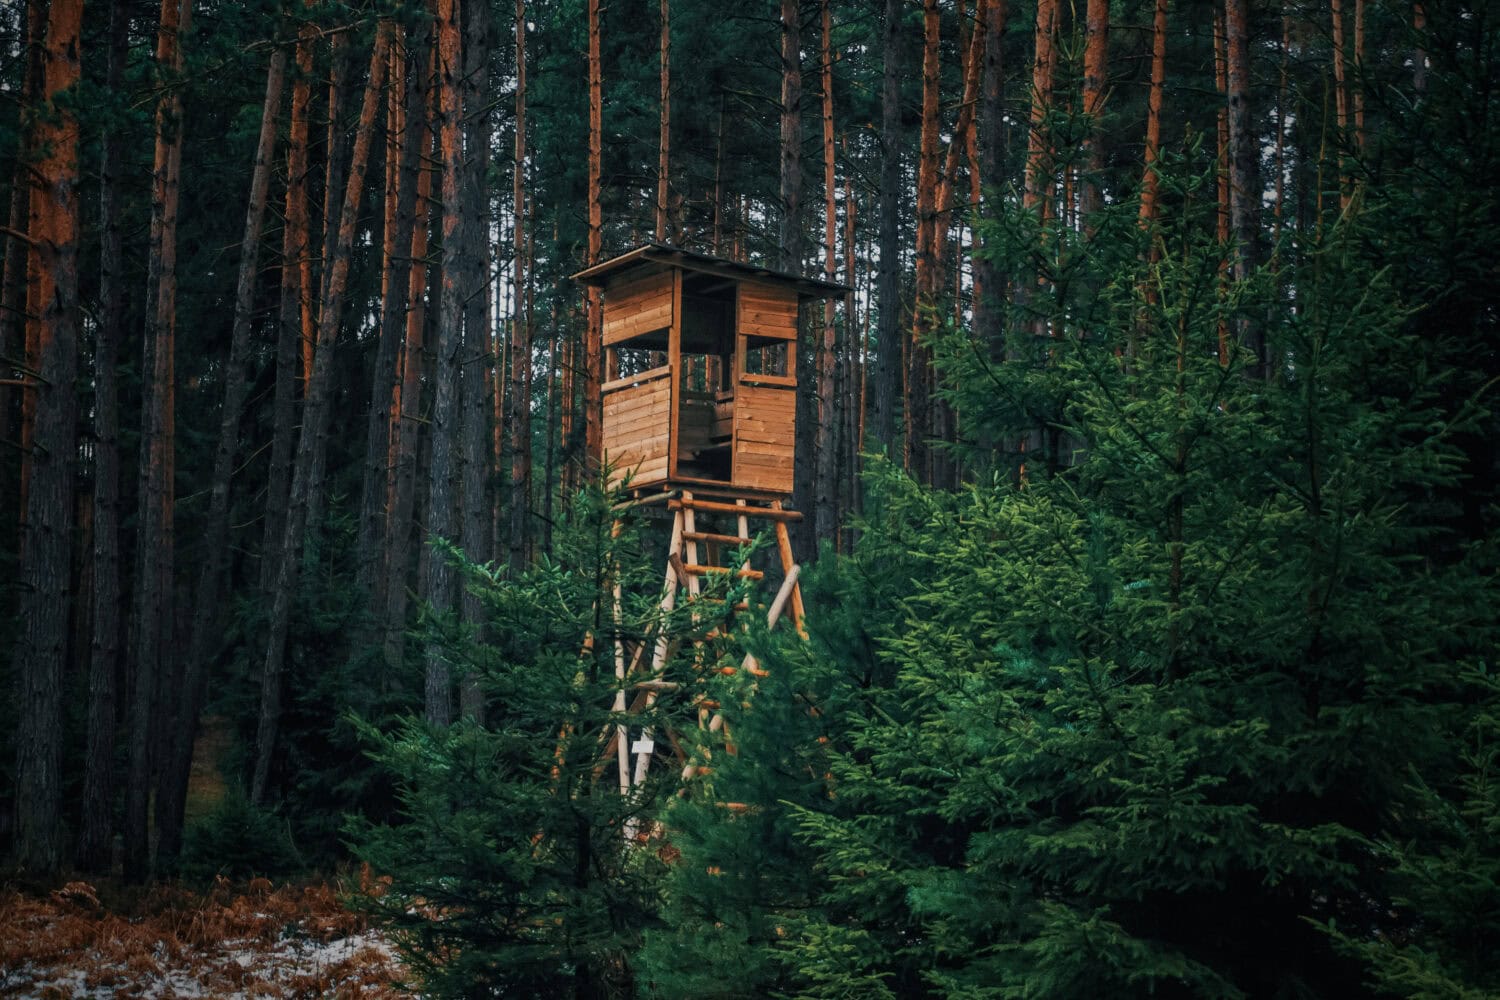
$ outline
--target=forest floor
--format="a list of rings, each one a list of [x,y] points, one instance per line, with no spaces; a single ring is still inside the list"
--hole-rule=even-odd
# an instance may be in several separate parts
[[[133,892],[105,883],[72,882],[51,892],[0,884],[0,997],[71,998],[353,998],[380,1000],[410,995],[397,986],[402,973],[394,948],[359,913],[347,908],[340,890],[326,882],[275,887],[262,878],[240,887],[221,880],[201,895],[175,885]]]

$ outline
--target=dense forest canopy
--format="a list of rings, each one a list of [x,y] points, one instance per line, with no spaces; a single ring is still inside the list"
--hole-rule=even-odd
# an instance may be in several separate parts
[[[1500,359],[1500,27],[1491,4],[1410,0],[749,0],[383,0],[371,1],[20,0],[0,10],[0,675],[7,765],[0,772],[0,848],[25,879],[114,872],[130,883],[366,863],[390,881],[374,908],[430,995],[725,996],[1484,996],[1500,989],[1500,691],[1494,675]],[[791,547],[807,603],[806,629],[762,624],[782,571],[715,584],[711,612],[661,602],[664,525],[601,486],[601,386],[610,379],[599,290],[569,276],[648,242],[850,286],[800,315]],[[640,725],[672,735],[692,780],[665,768],[622,796],[597,762],[624,705],[614,659],[626,637],[652,666]],[[218,783],[189,794],[195,765]]]

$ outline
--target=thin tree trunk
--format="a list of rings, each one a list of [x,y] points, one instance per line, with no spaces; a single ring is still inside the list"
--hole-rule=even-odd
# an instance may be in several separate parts
[[[930,442],[934,422],[930,407],[931,331],[934,327],[937,283],[938,148],[940,107],[940,10],[937,0],[924,0],[924,54],[923,58],[921,131],[917,191],[916,267],[915,272],[916,291],[911,338],[907,356],[905,467],[910,474],[921,482],[932,482]]]
[[[339,208],[340,193],[344,190],[344,163],[345,133],[341,120],[351,72],[348,33],[337,33],[330,38],[330,79],[328,88],[322,217],[323,235],[321,246],[319,281],[317,301],[320,305],[327,296],[340,223]],[[305,286],[308,290],[308,314],[304,319],[302,347],[302,376],[305,390],[311,378],[318,334],[311,317],[311,260],[307,259],[303,273]]]
[[[30,267],[26,301],[27,340],[35,346],[31,448],[24,458],[31,469],[20,548],[18,618],[20,625],[14,657],[17,679],[15,865],[40,875],[56,872],[62,858],[59,821],[62,796],[62,678],[69,648],[71,544],[76,466],[78,254],[79,214],[77,195],[79,130],[74,114],[58,99],[80,80],[81,3],[51,3],[40,50],[42,65],[39,91],[50,111],[34,125],[35,148],[43,153],[34,165],[29,191],[28,235],[34,266]]]
[[[1102,115],[1107,94],[1108,66],[1109,0],[1087,0],[1083,92],[1083,110],[1088,119],[1088,130],[1085,142],[1086,158],[1080,209],[1085,228],[1091,232],[1093,217],[1102,204],[1102,178],[1104,167],[1103,149],[1100,140],[1101,129],[1099,120]]]
[[[778,266],[784,271],[795,273],[802,267],[801,188],[801,99],[800,20],[799,0],[780,0],[781,50],[780,141],[780,206],[778,252]]]
[[[835,367],[837,335],[834,300],[824,301],[822,333],[817,353],[817,422],[815,446],[814,537],[817,543],[834,540],[838,521],[838,455],[835,429]],[[823,177],[825,197],[824,271],[826,280],[836,281],[838,277],[836,249],[838,228],[837,224],[835,162],[831,16],[829,0],[821,0],[821,21]]]
[[[285,529],[296,428],[297,367],[310,309],[304,305],[311,292],[308,281],[309,228],[307,183],[309,166],[309,111],[316,26],[309,23],[300,27],[295,53],[288,140],[287,171],[280,273],[280,290],[273,407],[272,451],[268,470],[267,493],[260,571],[260,590],[268,596],[279,574],[279,553]]]
[[[721,93],[719,103],[714,171],[714,184],[712,214],[711,253],[716,256],[723,256],[724,218],[724,193],[723,174],[725,139],[725,119],[724,98]]]
[[[251,788],[251,801],[263,802],[269,786],[280,721],[284,662],[292,605],[300,582],[301,555],[306,538],[319,528],[313,516],[319,508],[324,476],[335,359],[332,349],[341,323],[343,298],[374,125],[390,41],[390,24],[382,22],[377,33],[333,252],[325,262],[326,278],[319,307],[318,330],[290,490],[286,528],[281,541],[277,579],[273,592],[266,656],[263,667],[255,762]]]
[[[260,128],[241,245],[229,358],[225,370],[225,395],[211,481],[209,508],[203,538],[203,552],[190,647],[167,759],[163,762],[156,804],[158,839],[157,854],[158,870],[173,870],[180,849],[184,811],[193,749],[208,673],[208,663],[219,632],[219,607],[228,553],[231,480],[238,455],[239,427],[247,392],[246,365],[248,361],[261,230],[264,218],[276,135],[276,123],[286,69],[286,48],[277,46],[270,55]]]
[[[1422,0],[1416,0],[1412,6],[1412,18],[1413,32],[1418,42],[1413,51],[1413,71],[1412,78],[1413,90],[1419,99],[1425,96],[1427,89],[1428,69],[1428,54],[1424,40],[1427,27],[1427,18],[1425,4]]]
[[[1006,18],[1006,0],[990,0],[984,11],[983,28],[985,34],[980,104],[977,125],[979,156],[978,172],[981,185],[996,187],[1001,184],[1004,169],[1003,36]],[[1002,290],[1002,280],[997,268],[985,253],[975,254],[974,266],[973,303],[974,328],[982,344],[988,345],[988,357],[999,359],[1003,353],[998,310],[994,307]],[[994,219],[996,215],[992,205],[986,202],[980,206],[986,219]]]
[[[531,432],[527,374],[531,363],[531,327],[525,309],[525,295],[527,264],[527,213],[525,197],[526,118],[525,0],[516,0],[516,60],[515,131],[512,192],[514,228],[513,312],[511,317],[509,410],[507,424],[510,430],[510,496],[507,541],[508,561],[513,570],[520,571],[526,564],[526,529],[529,512],[527,503],[531,468]]]
[[[1216,237],[1221,247],[1227,248],[1231,237],[1230,180],[1229,160],[1230,156],[1228,94],[1227,46],[1224,9],[1219,9],[1215,11],[1214,26],[1215,85],[1220,97],[1220,105],[1217,111],[1217,142],[1216,165],[1217,194]],[[1228,324],[1221,314],[1217,331],[1219,363],[1227,366],[1230,360],[1230,337]],[[1219,298],[1226,298],[1230,266],[1226,248],[1219,268],[1220,278]]]
[[[587,267],[599,263],[602,251],[601,177],[602,165],[602,71],[599,0],[588,0],[588,65],[590,108],[587,207],[588,217]],[[591,285],[588,292],[588,315],[582,352],[584,448],[585,460],[582,467],[591,475],[602,460],[601,418],[602,296],[598,286]]]
[[[1049,218],[1054,183],[1050,133],[1045,121],[1051,110],[1056,60],[1055,37],[1058,0],[1038,0],[1036,23],[1030,123],[1023,204],[1026,209],[1039,212],[1043,219]]]
[[[488,190],[486,183],[489,161],[490,129],[488,103],[489,15],[487,4],[475,2],[464,7],[464,89],[461,106],[466,111],[466,147],[469,154],[462,179],[461,210],[464,215],[464,240],[462,284],[464,353],[462,361],[462,477],[460,541],[467,558],[479,564],[490,561],[490,510],[485,498],[488,483],[486,399],[484,371],[488,365],[491,314],[486,304],[490,276]],[[484,697],[475,677],[465,676],[460,687],[460,714],[481,724],[484,720]],[[484,614],[479,598],[464,587],[459,607],[463,622],[478,631]]]
[[[393,671],[404,661],[414,514],[420,432],[420,413],[427,292],[429,280],[427,261],[434,204],[431,195],[432,171],[426,166],[433,148],[430,124],[435,118],[437,91],[432,79],[435,42],[425,30],[419,43],[424,56],[419,59],[417,76],[422,95],[421,113],[416,126],[415,218],[410,240],[405,337],[400,360],[401,378],[392,395],[390,423],[395,461],[391,476],[385,548],[386,605],[384,620],[384,663]],[[411,107],[414,112],[420,105],[414,100]]]
[[[1347,80],[1345,24],[1342,0],[1330,0],[1332,53],[1334,80],[1334,87],[1339,154],[1337,172],[1341,211],[1347,208],[1350,196],[1349,181],[1347,176],[1342,152],[1350,136],[1349,91]]]
[[[902,132],[901,90],[904,37],[901,31],[902,0],[886,0],[884,18],[881,145],[882,155],[878,197],[879,235],[877,286],[877,331],[874,424],[874,440],[894,458],[896,446],[896,407],[900,397],[902,344],[900,280],[900,206],[903,182],[901,166]]]
[[[1156,166],[1160,156],[1161,118],[1164,90],[1166,45],[1168,22],[1168,0],[1155,0],[1153,21],[1152,48],[1141,197],[1138,216],[1141,227],[1149,232],[1154,229],[1158,211],[1159,178]]]
[[[92,873],[106,872],[110,868],[114,829],[116,682],[120,656],[120,518],[119,383],[117,367],[122,335],[124,304],[122,229],[118,204],[120,138],[106,127],[100,135],[100,254],[99,316],[95,333],[94,366],[94,405],[95,449],[93,491],[93,604],[88,692],[88,729],[78,848],[74,862],[80,870]],[[112,92],[119,88],[128,51],[129,18],[126,0],[111,0],[106,85]]]
[[[462,330],[463,287],[461,279],[465,221],[460,203],[460,188],[463,163],[460,129],[462,114],[460,44],[460,10],[458,0],[437,0],[435,27],[437,34],[438,137],[441,164],[442,242],[443,259],[435,349],[434,402],[431,420],[431,453],[428,486],[426,535],[431,539],[453,541],[454,532],[453,454],[459,413],[458,400]],[[453,719],[449,672],[440,645],[431,645],[427,651],[424,690],[424,716],[431,725],[445,726]],[[455,576],[445,553],[431,551],[424,596],[435,615],[441,616],[453,611]]]
[[[163,0],[155,60],[168,83],[157,109],[143,370],[148,375],[143,398],[134,613],[135,628],[134,687],[131,698],[129,768],[126,786],[124,837],[126,879],[139,882],[147,876],[149,865],[148,811],[153,763],[151,749],[157,722],[153,707],[159,677],[167,676],[173,629],[173,478],[171,473],[174,444],[173,394],[174,366],[176,225],[180,175],[182,108],[177,78],[183,64],[178,35],[186,30],[191,14],[191,0]]]
[[[660,93],[658,182],[656,200],[655,238],[658,242],[669,241],[671,237],[668,222],[668,211],[671,120],[670,89],[670,0],[659,0],[660,47]]]
[[[1226,0],[1228,123],[1231,155],[1230,159],[1231,221],[1236,243],[1234,275],[1237,280],[1246,280],[1259,260],[1261,185],[1259,164],[1260,142],[1254,131],[1250,103],[1248,0]],[[1241,344],[1249,348],[1255,358],[1253,369],[1264,377],[1267,360],[1263,327],[1246,317],[1241,320],[1239,334]]]
[[[404,259],[415,223],[416,180],[420,151],[411,134],[421,126],[408,124],[406,108],[416,107],[421,96],[420,71],[407,76],[407,49],[404,28],[394,24],[387,83],[384,221],[382,227],[381,307],[378,340],[369,404],[356,555],[356,584],[368,600],[373,625],[386,606],[387,574],[381,572],[390,477],[393,466],[390,405],[401,379],[399,357],[405,330],[408,263]]]

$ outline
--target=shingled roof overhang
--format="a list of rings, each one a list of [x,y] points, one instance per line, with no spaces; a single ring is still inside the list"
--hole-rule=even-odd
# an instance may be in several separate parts
[[[654,242],[639,247],[572,275],[572,279],[584,284],[602,286],[612,277],[623,271],[646,264],[660,264],[737,280],[747,280],[792,286],[801,297],[819,299],[844,296],[853,290],[847,285],[814,278],[808,278],[759,266],[724,259]]]

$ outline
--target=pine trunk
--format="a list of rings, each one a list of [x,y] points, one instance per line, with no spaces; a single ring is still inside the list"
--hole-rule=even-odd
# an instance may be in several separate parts
[[[979,181],[982,186],[999,187],[1003,182],[1004,165],[1003,36],[1007,12],[1005,0],[990,0],[983,11],[984,53],[977,127]],[[974,260],[973,306],[974,328],[982,345],[987,345],[988,356],[997,359],[1003,356],[999,315],[995,305],[1003,291],[1001,274],[985,254],[977,254]],[[995,219],[996,213],[988,203],[980,206],[985,219]]]
[[[1139,224],[1149,232],[1154,228],[1158,209],[1159,178],[1156,167],[1160,155],[1161,119],[1164,91],[1166,45],[1168,21],[1168,0],[1155,0],[1152,35],[1152,48],[1141,196],[1139,210]]]
[[[464,239],[462,285],[464,353],[462,363],[462,482],[459,540],[467,558],[480,564],[490,561],[491,514],[487,499],[490,471],[488,463],[488,429],[484,372],[488,368],[491,312],[487,306],[490,273],[488,191],[486,181],[489,165],[490,126],[488,105],[489,13],[487,4],[475,2],[464,7],[464,90],[461,105],[467,113],[465,147],[469,153],[462,180],[461,209],[464,215]],[[484,719],[484,696],[475,678],[464,677],[460,689],[460,714],[482,725]],[[483,614],[479,598],[462,587],[461,618],[480,638]]]
[[[163,0],[155,61],[169,84],[157,107],[143,372],[148,374],[143,393],[133,622],[136,634],[130,721],[129,767],[126,785],[124,837],[124,874],[129,881],[144,881],[149,869],[148,813],[154,763],[152,747],[159,721],[154,710],[159,679],[171,676],[170,655],[173,648],[173,510],[175,275],[176,235],[182,136],[182,106],[176,78],[183,64],[178,35],[186,30],[191,12],[191,0]]]
[[[272,449],[268,472],[266,507],[260,570],[260,590],[268,596],[279,574],[279,552],[285,529],[296,429],[297,372],[306,323],[312,312],[306,304],[311,292],[308,276],[309,233],[308,200],[310,83],[317,30],[311,23],[300,28],[294,58],[295,71],[291,98],[278,317],[272,426]]]
[[[513,303],[510,331],[508,414],[510,471],[509,517],[507,535],[508,563],[517,572],[525,566],[531,468],[531,434],[528,383],[531,353],[530,322],[525,310],[525,291],[527,280],[527,210],[525,196],[526,108],[525,1],[516,0],[516,59],[515,132],[512,189],[514,241]]]
[[[213,648],[220,633],[219,608],[229,548],[230,486],[238,454],[239,428],[247,391],[246,367],[251,349],[250,339],[261,232],[267,200],[279,108],[286,69],[286,49],[278,46],[270,55],[260,128],[241,245],[229,358],[225,370],[225,394],[210,486],[209,508],[203,538],[202,567],[198,583],[190,646],[167,758],[163,763],[156,802],[158,870],[173,870],[180,849],[184,811],[194,743]]]
[[[1250,103],[1248,0],[1226,0],[1228,127],[1230,147],[1230,201],[1231,223],[1236,244],[1234,275],[1237,280],[1247,280],[1259,260],[1260,209],[1262,192],[1259,164],[1260,148],[1259,136],[1254,131]],[[1246,317],[1240,322],[1239,341],[1253,354],[1252,371],[1265,375],[1266,356],[1263,327]]]
[[[670,0],[660,0],[659,7],[660,42],[659,152],[656,202],[655,239],[659,242],[673,241],[673,236],[668,225],[668,215],[671,118],[670,93]]]
[[[281,715],[283,673],[292,602],[297,595],[304,542],[318,527],[315,516],[321,504],[335,363],[333,348],[341,322],[344,285],[346,281],[390,39],[390,24],[383,22],[377,32],[334,247],[325,261],[325,277],[318,314],[318,329],[291,482],[285,531],[280,542],[277,578],[273,589],[268,641],[261,679],[261,697],[251,794],[252,802],[263,803],[269,786]]]
[[[780,209],[778,251],[778,265],[781,270],[791,273],[798,273],[802,265],[801,192],[801,77],[800,54],[800,13],[798,0],[780,0],[781,54],[780,133]]]
[[[1104,163],[1100,122],[1107,94],[1108,76],[1109,0],[1087,0],[1086,14],[1083,95],[1083,111],[1088,120],[1085,144],[1085,175],[1083,179],[1080,209],[1085,229],[1092,232],[1092,219],[1103,203],[1102,190]]]
[[[17,647],[14,654],[17,687],[15,864],[25,871],[48,875],[59,868],[62,852],[59,823],[62,797],[62,682],[69,646],[71,555],[76,467],[78,274],[79,211],[77,198],[79,127],[66,102],[57,102],[80,78],[81,3],[51,3],[40,48],[42,66],[39,93],[49,113],[39,117],[32,134],[40,156],[34,163],[28,193],[28,234],[34,266],[29,268],[26,307],[27,341],[35,346],[32,415],[31,451],[24,456],[30,470],[20,549]]]
[[[929,443],[934,425],[931,409],[931,364],[930,333],[934,329],[938,279],[938,144],[940,121],[940,10],[937,0],[924,0],[924,42],[921,127],[916,209],[917,218],[915,283],[916,290],[911,339],[907,355],[905,468],[918,482],[931,482],[933,473]]]
[[[460,187],[464,167],[460,133],[462,113],[459,0],[438,0],[436,8],[439,158],[442,166],[441,197],[442,211],[441,234],[443,256],[439,297],[439,310],[434,349],[436,364],[430,437],[431,451],[427,499],[427,536],[444,541],[454,541],[454,457],[459,411],[458,404],[463,311],[462,256],[465,236]],[[445,726],[453,719],[449,671],[441,647],[434,645],[427,650],[424,690],[424,716],[431,725]],[[430,554],[424,596],[434,615],[443,616],[454,611],[455,576],[446,554],[433,550]]]
[[[381,299],[379,333],[370,394],[356,554],[356,584],[368,601],[373,622],[385,607],[388,576],[382,572],[384,531],[388,515],[389,480],[394,464],[389,409],[401,379],[399,358],[405,330],[408,261],[404,259],[415,223],[415,175],[419,165],[417,143],[412,141],[412,125],[408,124],[407,109],[420,100],[420,72],[407,75],[407,49],[404,28],[394,24],[388,71],[385,136],[386,140],[382,238]]]
[[[588,66],[590,111],[587,206],[588,218],[587,267],[600,262],[602,250],[601,174],[602,170],[602,71],[599,0],[588,0]],[[591,476],[602,460],[602,433],[601,371],[603,322],[602,313],[602,296],[598,287],[591,285],[588,292],[588,315],[583,344],[581,365],[583,410],[584,457],[581,467]]]
[[[834,539],[838,522],[838,457],[835,409],[835,369],[837,332],[834,301],[829,299],[824,302],[822,331],[817,353],[817,421],[815,447],[814,502],[814,537],[817,542]],[[827,280],[838,281],[836,196],[831,19],[829,0],[821,0],[821,19],[823,179],[825,196],[824,273]]]
[[[95,333],[94,368],[94,424],[96,436],[93,487],[93,604],[88,696],[88,733],[76,866],[84,872],[97,873],[109,871],[114,833],[116,681],[120,658],[121,592],[120,565],[120,519],[119,381],[117,367],[121,343],[124,303],[122,226],[119,205],[120,138],[107,128],[100,135],[100,241],[99,316]],[[125,0],[111,0],[106,84],[112,92],[120,87],[128,51],[129,18]]]
[[[896,410],[900,395],[902,347],[900,269],[900,210],[903,182],[901,165],[902,133],[901,85],[904,68],[904,36],[901,31],[902,0],[886,0],[883,43],[884,63],[882,83],[881,164],[878,199],[879,229],[878,243],[876,364],[874,419],[874,441],[893,456],[896,448]]]

